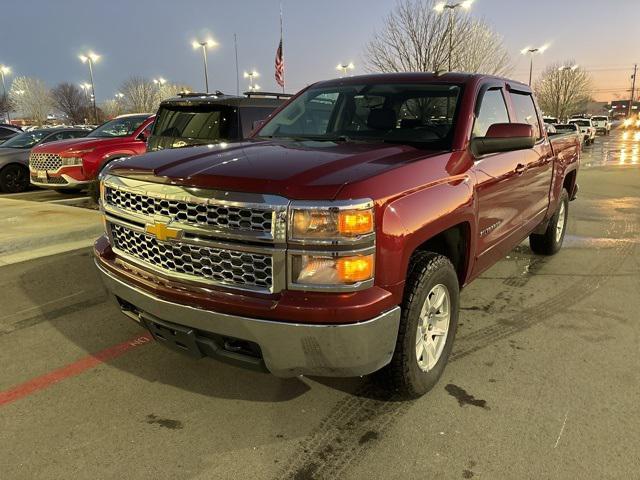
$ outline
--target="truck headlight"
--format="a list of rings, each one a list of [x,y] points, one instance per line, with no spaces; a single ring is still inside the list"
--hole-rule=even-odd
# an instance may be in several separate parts
[[[80,157],[61,157],[61,162],[63,166],[71,166],[82,165],[82,158]]]
[[[373,279],[375,255],[371,254],[335,257],[321,255],[291,255],[293,283],[304,285],[331,286],[351,285]]]
[[[321,207],[292,205],[290,236],[292,240],[303,240],[316,241],[329,240],[352,239],[374,233],[374,222],[373,205],[369,200],[359,204]]]

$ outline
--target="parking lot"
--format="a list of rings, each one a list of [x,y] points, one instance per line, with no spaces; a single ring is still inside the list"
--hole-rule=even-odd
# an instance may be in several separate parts
[[[408,402],[383,394],[371,379],[278,378],[205,359],[197,361],[156,345],[142,329],[122,315],[106,296],[87,247],[7,264],[0,267],[0,364],[0,479],[99,478],[211,479],[216,478],[368,479],[447,478],[637,478],[640,461],[640,418],[636,415],[640,388],[640,294],[640,143],[615,131],[583,150],[579,198],[570,205],[568,232],[562,252],[552,258],[533,256],[525,242],[463,291],[460,322],[451,362],[435,389],[419,400]],[[91,207],[90,199],[39,190],[1,198],[75,207]],[[18,226],[22,219],[18,215],[10,220]]]

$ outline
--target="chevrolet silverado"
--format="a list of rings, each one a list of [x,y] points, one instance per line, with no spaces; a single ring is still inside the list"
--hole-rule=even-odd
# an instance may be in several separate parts
[[[96,264],[107,287],[123,313],[150,331],[156,341],[197,357],[208,356],[266,370],[278,376],[360,376],[376,372],[389,388],[415,398],[433,387],[444,370],[451,351],[458,321],[460,290],[527,238],[533,252],[548,256],[559,251],[565,234],[570,202],[576,196],[580,146],[574,134],[547,137],[531,88],[521,83],[487,75],[413,73],[358,76],[316,83],[306,88],[277,110],[251,138],[241,142],[153,152],[111,162],[101,176],[101,203],[106,233],[95,242]]]

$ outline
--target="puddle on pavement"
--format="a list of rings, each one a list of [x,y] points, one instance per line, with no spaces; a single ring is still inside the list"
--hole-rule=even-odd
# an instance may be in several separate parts
[[[574,248],[613,248],[622,244],[631,242],[634,243],[638,243],[639,239],[635,238],[615,238],[589,237],[566,234],[564,240],[563,247]]]

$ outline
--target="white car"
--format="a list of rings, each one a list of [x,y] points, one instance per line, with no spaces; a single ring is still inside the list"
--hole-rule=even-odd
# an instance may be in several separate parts
[[[611,123],[608,116],[591,116],[591,120],[595,128],[597,133],[602,133],[609,136],[611,128]]]
[[[589,144],[593,144],[596,136],[596,129],[593,125],[591,119],[585,118],[573,118],[568,121],[569,124],[575,124],[579,127],[580,131],[583,136],[584,143],[587,145]]]

